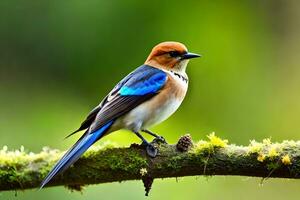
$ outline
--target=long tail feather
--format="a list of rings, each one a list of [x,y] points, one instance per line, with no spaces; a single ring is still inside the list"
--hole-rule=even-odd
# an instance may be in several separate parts
[[[59,173],[65,170],[71,165],[78,160],[81,155],[105,133],[109,128],[112,125],[113,121],[111,121],[103,126],[99,129],[93,133],[89,134],[87,134],[78,140],[64,155],[56,164],[43,181],[40,186],[40,189],[44,187],[51,179]]]

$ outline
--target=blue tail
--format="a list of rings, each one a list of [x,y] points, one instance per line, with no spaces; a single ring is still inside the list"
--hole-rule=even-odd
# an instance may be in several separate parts
[[[64,155],[56,164],[43,181],[40,186],[40,189],[44,187],[54,176],[68,168],[71,165],[78,160],[81,155],[105,133],[111,125],[112,125],[113,121],[110,121],[110,122],[106,124],[92,134],[87,134],[85,135],[76,142]]]

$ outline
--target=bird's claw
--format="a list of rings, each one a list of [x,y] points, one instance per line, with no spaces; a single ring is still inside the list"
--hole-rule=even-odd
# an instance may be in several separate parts
[[[146,142],[148,141],[143,141],[141,145],[142,146],[145,148],[148,155],[153,158],[156,157],[156,156],[158,152],[157,146],[156,148],[154,145],[154,144]]]
[[[157,137],[152,141],[156,143],[161,143],[168,144],[164,137],[160,136]]]
[[[146,151],[149,156],[153,158],[156,157],[156,156],[158,152],[158,150],[153,144],[149,143],[146,147]]]

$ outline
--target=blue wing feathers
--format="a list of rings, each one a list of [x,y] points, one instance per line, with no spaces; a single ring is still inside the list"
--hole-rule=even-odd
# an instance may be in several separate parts
[[[131,74],[131,78],[125,82],[123,86],[120,88],[119,92],[122,96],[131,95],[143,95],[148,94],[155,93],[163,87],[165,83],[167,78],[167,74],[161,70],[148,66],[142,66],[135,71]]]
[[[71,165],[78,160],[81,155],[105,133],[111,125],[112,125],[113,121],[110,121],[92,134],[88,134],[82,138],[64,155],[56,164],[46,177],[41,184],[40,188],[44,187],[54,176],[68,168]]]

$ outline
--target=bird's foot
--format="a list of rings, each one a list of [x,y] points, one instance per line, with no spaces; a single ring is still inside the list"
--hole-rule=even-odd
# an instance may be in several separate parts
[[[158,135],[155,133],[149,130],[145,129],[142,130],[142,131],[151,135],[155,137],[155,140],[154,138],[153,142],[158,143],[162,143],[167,144],[166,140],[162,136]]]
[[[158,143],[168,144],[164,137],[162,136],[158,136],[154,138],[156,139],[153,140],[153,142]]]
[[[149,156],[153,158],[155,158],[158,152],[158,149],[151,143],[149,143],[146,147],[146,151]]]
[[[151,143],[149,143],[145,141],[143,141],[141,145],[144,147],[145,147],[145,149],[147,153],[150,157],[155,158],[158,152],[157,146],[156,148],[155,145]]]

